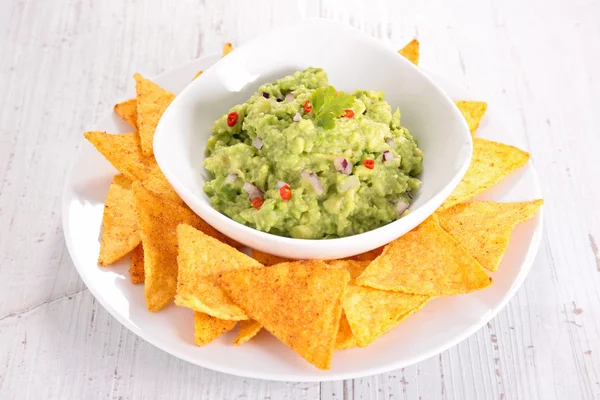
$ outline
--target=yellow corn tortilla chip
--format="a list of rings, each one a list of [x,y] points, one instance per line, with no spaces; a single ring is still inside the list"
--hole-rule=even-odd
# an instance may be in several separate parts
[[[455,103],[464,117],[466,121],[470,131],[472,135],[474,135],[479,126],[482,119],[486,111],[488,106],[486,102],[478,101],[455,101]]]
[[[367,261],[371,261],[381,254],[384,248],[383,246],[378,248],[377,248],[370,251],[353,256],[345,258],[346,260]]]
[[[144,253],[143,246],[141,243],[132,251],[131,260],[131,266],[129,270],[130,278],[133,284],[137,284],[144,283]]]
[[[473,138],[473,154],[471,163],[464,177],[449,197],[442,205],[439,209],[446,209],[456,204],[461,203],[474,197],[482,193],[500,181],[526,164],[529,159],[529,153],[512,146],[479,138]]]
[[[259,323],[253,320],[243,320],[245,321],[240,321],[238,333],[234,342],[234,345],[238,346],[248,341],[258,334],[262,327]]]
[[[342,305],[358,347],[364,347],[373,342],[380,336],[399,324],[403,320],[424,306],[431,297],[424,295],[415,295],[357,286],[348,286],[342,300]]]
[[[339,329],[336,338],[335,350],[342,350],[352,348],[357,346],[357,343],[346,316],[345,317],[345,313],[342,312]]]
[[[132,99],[119,103],[114,106],[114,111],[125,121],[130,124],[133,128],[137,129],[137,103],[136,99]]]
[[[258,250],[252,249],[252,257],[259,262],[265,266],[271,266],[279,263],[286,262],[290,262],[295,260],[293,260],[266,253]],[[384,247],[381,247],[370,251],[353,256],[342,259],[343,260],[370,261],[374,260],[382,252]]]
[[[260,263],[265,266],[270,266],[281,263],[286,262],[291,262],[295,260],[293,260],[278,256],[269,254],[252,248],[252,258]]]
[[[175,95],[147,79],[143,78],[139,73],[133,74],[136,82],[137,118],[137,122],[141,143],[142,152],[145,156],[149,156],[153,155],[153,139],[155,130],[159,120],[166,109],[175,97]]]
[[[397,52],[417,66],[419,62],[419,44],[418,39],[414,38],[400,50]]]
[[[301,262],[281,263],[268,268],[255,268],[233,271],[222,275],[218,282],[232,300],[242,308],[249,317],[253,319],[308,361],[319,368],[329,369],[334,349],[341,316],[341,297],[350,278],[348,272],[338,268],[331,268],[319,260]]]
[[[224,57],[233,51],[233,47],[231,43],[228,42],[224,44],[222,52],[222,57]]]
[[[396,292],[379,290],[367,287],[356,286],[354,281],[370,265],[370,261],[340,260],[327,262],[332,267],[347,269],[351,276],[351,280],[342,299],[342,307],[345,314],[348,309],[348,314],[342,317],[336,349],[348,348],[357,346],[364,347],[372,342],[378,337],[387,332],[424,305],[431,298],[428,296],[407,294]],[[344,322],[348,324],[347,330],[342,333]]]
[[[155,195],[138,182],[134,182],[132,186],[134,195],[136,212],[141,234],[144,252],[145,291],[148,310],[153,311],[158,311],[167,305],[174,297],[176,292],[178,271],[177,258],[178,251],[176,229],[178,225],[184,223],[192,226],[210,235],[226,242],[231,241],[209,225],[187,208],[171,202]]]
[[[139,144],[139,140],[136,133],[115,134],[111,134],[104,132],[86,132],[84,135],[87,140],[94,145],[99,152],[120,172],[126,177],[132,181],[140,180],[149,189],[155,193],[173,202],[182,204],[183,202],[168,182],[160,170],[153,156],[149,157],[143,156]]]
[[[490,201],[465,203],[456,205],[446,210],[441,211],[437,214],[441,227],[446,231],[474,258],[485,268],[491,271],[496,271],[507,249],[512,231],[516,225],[526,221],[535,215],[543,203],[542,199],[528,202],[500,203]]]
[[[491,284],[491,279],[480,264],[474,259],[446,232],[440,227],[437,217],[433,215],[415,229],[388,244],[381,255],[373,261],[355,281],[357,285],[366,286],[382,290],[387,290],[413,294],[437,296],[447,296],[468,293],[475,290],[483,289]]]
[[[180,306],[191,308],[197,311],[203,312],[220,319],[231,320],[244,320],[248,318],[242,309],[235,305],[217,284],[217,279],[220,274],[239,269],[263,267],[259,262],[230,246],[188,225],[182,224],[177,227],[178,247],[178,271],[177,292],[175,303]]]
[[[201,74],[202,76],[203,71],[198,71],[195,75],[193,79],[193,80],[200,76]]]
[[[110,265],[119,260],[134,249],[141,242],[139,231],[134,205],[133,193],[131,187],[131,181],[122,175],[118,175],[113,178],[106,198],[102,222],[102,232],[100,249],[98,261],[99,265],[104,266]]]
[[[344,269],[349,272],[351,279],[349,283],[350,285],[354,284],[354,280],[359,276],[360,276],[370,263],[370,261],[365,261],[349,260],[346,259],[342,260],[330,260],[325,262],[331,267],[340,268]]]
[[[235,327],[236,323],[235,321],[229,321],[221,320],[200,312],[194,312],[194,335],[195,341],[198,346],[206,345],[223,334],[231,330]]]

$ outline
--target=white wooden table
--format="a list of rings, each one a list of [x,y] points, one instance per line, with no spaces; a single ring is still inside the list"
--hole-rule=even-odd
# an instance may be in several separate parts
[[[344,1],[66,0],[1,0],[0,9],[0,399],[90,399],[95,398],[240,399],[600,399],[600,137],[597,121],[600,114],[600,2],[575,0],[367,1]],[[241,44],[272,26],[311,16],[320,16],[346,22],[397,48],[416,35],[422,43],[421,65],[462,84],[505,115],[507,125],[528,144],[544,190],[546,223],[540,252],[527,281],[507,307],[475,335],[440,355],[410,367],[377,376],[329,383],[278,383],[239,378],[196,367],[160,351],[129,332],[95,301],[80,279],[66,250],[60,220],[61,193],[65,174],[85,131],[134,85],[131,76],[136,70],[150,76],[200,56],[218,52],[225,41]]]

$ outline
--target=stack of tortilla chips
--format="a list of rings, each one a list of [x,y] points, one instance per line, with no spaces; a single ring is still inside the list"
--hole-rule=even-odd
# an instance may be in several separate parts
[[[87,132],[85,136],[121,174],[114,177],[106,198],[98,263],[102,266],[113,264],[131,252],[130,276],[133,283],[144,283],[147,306],[150,311],[159,311],[174,300],[177,305],[194,310],[196,344],[204,345],[240,324],[234,345],[240,345],[251,339],[263,328],[318,368],[329,369],[334,350],[366,346],[422,308],[432,299],[482,290],[493,283],[487,271],[496,271],[507,248],[512,230],[516,225],[533,217],[542,204],[542,200],[514,203],[500,203],[488,201],[469,201],[526,164],[530,158],[528,153],[514,147],[475,137],[471,164],[464,178],[439,210],[412,231],[381,248],[346,259],[330,261],[294,261],[253,250],[251,257],[238,250],[239,244],[212,228],[185,205],[169,184],[154,159],[152,145],[154,131],[161,115],[176,95],[135,73],[136,98],[116,105],[114,110],[135,129],[127,134],[110,134],[103,132]],[[474,101],[456,101],[474,136],[487,107],[487,103]],[[419,58],[419,42],[414,40],[398,52],[416,65]],[[233,50],[229,43],[224,46],[223,56]]]

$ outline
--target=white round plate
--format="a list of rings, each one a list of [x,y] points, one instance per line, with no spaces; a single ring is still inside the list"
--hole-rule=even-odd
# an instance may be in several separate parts
[[[520,287],[530,269],[538,249],[542,231],[542,211],[531,220],[517,227],[513,233],[510,245],[497,273],[493,273],[494,285],[484,290],[466,295],[436,299],[367,348],[339,351],[334,354],[331,370],[321,372],[263,330],[256,338],[239,347],[231,345],[236,332],[229,332],[205,347],[196,347],[193,337],[193,314],[191,310],[171,305],[156,314],[146,310],[143,285],[131,285],[128,274],[129,258],[111,267],[102,268],[97,265],[102,214],[105,198],[112,178],[117,172],[86,140],[81,144],[65,183],[63,198],[63,228],[68,249],[79,274],[91,292],[110,313],[135,334],[168,353],[194,364],[222,372],[247,377],[283,381],[320,381],[356,378],[402,368],[433,356],[460,342],[475,332],[498,313]],[[543,197],[533,165],[528,165],[487,192],[479,198],[501,201],[524,201]],[[154,78],[154,82],[178,94],[191,80],[197,71],[207,69],[218,60],[218,55],[198,59]],[[503,128],[501,118],[494,114],[493,107],[487,111],[478,132],[478,136],[522,147],[523,143]],[[111,112],[96,124],[95,129],[115,133],[126,132],[132,129]],[[469,93],[447,80],[427,72],[453,99],[472,99]]]

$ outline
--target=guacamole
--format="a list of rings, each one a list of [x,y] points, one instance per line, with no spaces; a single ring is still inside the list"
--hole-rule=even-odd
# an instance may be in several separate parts
[[[409,131],[400,125],[400,111],[393,112],[382,91],[358,90],[348,94],[329,86],[326,72],[318,68],[308,68],[271,83],[265,84],[245,103],[234,106],[215,122],[207,146],[207,156],[203,164],[212,177],[203,187],[215,209],[238,222],[264,232],[296,238],[315,239],[343,237],[372,230],[395,220],[405,214],[412,199],[411,192],[420,186],[423,154]]]

